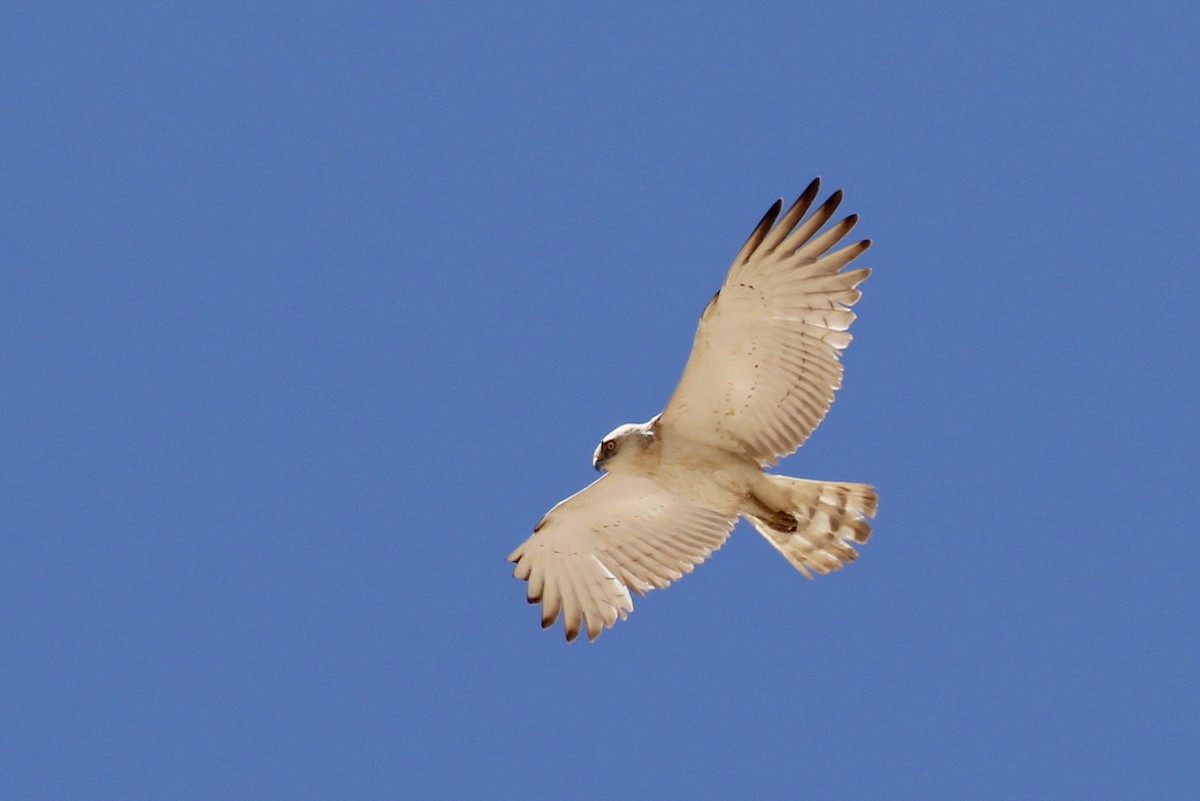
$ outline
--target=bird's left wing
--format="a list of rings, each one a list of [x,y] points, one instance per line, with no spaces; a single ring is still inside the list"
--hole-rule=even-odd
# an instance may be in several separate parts
[[[561,611],[567,640],[573,640],[585,624],[591,640],[634,609],[629,590],[642,594],[652,589],[665,587],[690,571],[723,544],[737,518],[684,500],[647,477],[609,473],[554,507],[535,528],[535,532],[507,558],[516,563],[514,576],[528,582],[528,601],[542,604],[542,628],[552,626]]]
[[[820,232],[841,201],[840,190],[808,215],[819,185],[816,179],[781,218],[782,202],[777,202],[763,218],[735,259],[722,287],[702,315],[686,369],[659,422],[665,431],[750,456],[763,465],[796,450],[825,416],[842,381],[841,352],[852,339],[847,330],[855,316],[849,309],[862,295],[856,287],[870,274],[866,268],[841,270],[869,247],[869,240],[831,250],[854,227],[858,216],[852,215]]]

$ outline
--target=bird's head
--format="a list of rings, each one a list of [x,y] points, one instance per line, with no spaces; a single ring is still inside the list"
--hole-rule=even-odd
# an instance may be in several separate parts
[[[643,451],[654,441],[655,434],[653,428],[657,418],[646,423],[636,424],[624,424],[619,426],[603,438],[594,453],[593,464],[597,471],[611,469],[605,465],[611,465]]]

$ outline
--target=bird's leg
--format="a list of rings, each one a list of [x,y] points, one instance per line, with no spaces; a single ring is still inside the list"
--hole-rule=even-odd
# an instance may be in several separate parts
[[[798,527],[798,522],[793,514],[783,511],[778,511],[773,513],[771,517],[764,519],[772,529],[785,533],[792,533],[796,531]]]
[[[794,533],[798,527],[798,519],[789,511],[778,509],[773,509],[754,493],[748,493],[746,513],[761,520],[773,529],[785,533]]]

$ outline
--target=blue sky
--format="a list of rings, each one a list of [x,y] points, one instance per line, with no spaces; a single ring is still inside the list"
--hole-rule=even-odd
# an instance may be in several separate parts
[[[1190,798],[1200,777],[1200,638],[1196,525],[1200,138],[1195,4],[1004,3],[607,5],[603,4],[15,4],[0,9],[0,368],[0,797],[25,799]],[[543,631],[504,559],[551,505],[595,478],[589,457],[603,433],[659,412],[684,364],[697,318],[749,230],[776,196],[795,196],[815,174],[843,189],[873,246],[843,390],[823,426],[782,472],[876,484],[882,500],[873,538],[850,569],[807,582],[744,523],[716,556],[591,645]]]

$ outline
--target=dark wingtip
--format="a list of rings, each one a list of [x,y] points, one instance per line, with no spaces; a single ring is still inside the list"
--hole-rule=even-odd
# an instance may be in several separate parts
[[[805,190],[801,193],[800,198],[806,198],[810,202],[818,194],[821,180],[820,176],[817,176],[809,183]]]
[[[784,200],[778,197],[763,216],[739,251],[734,260],[734,264],[744,263],[750,258],[766,236],[781,212]]]

